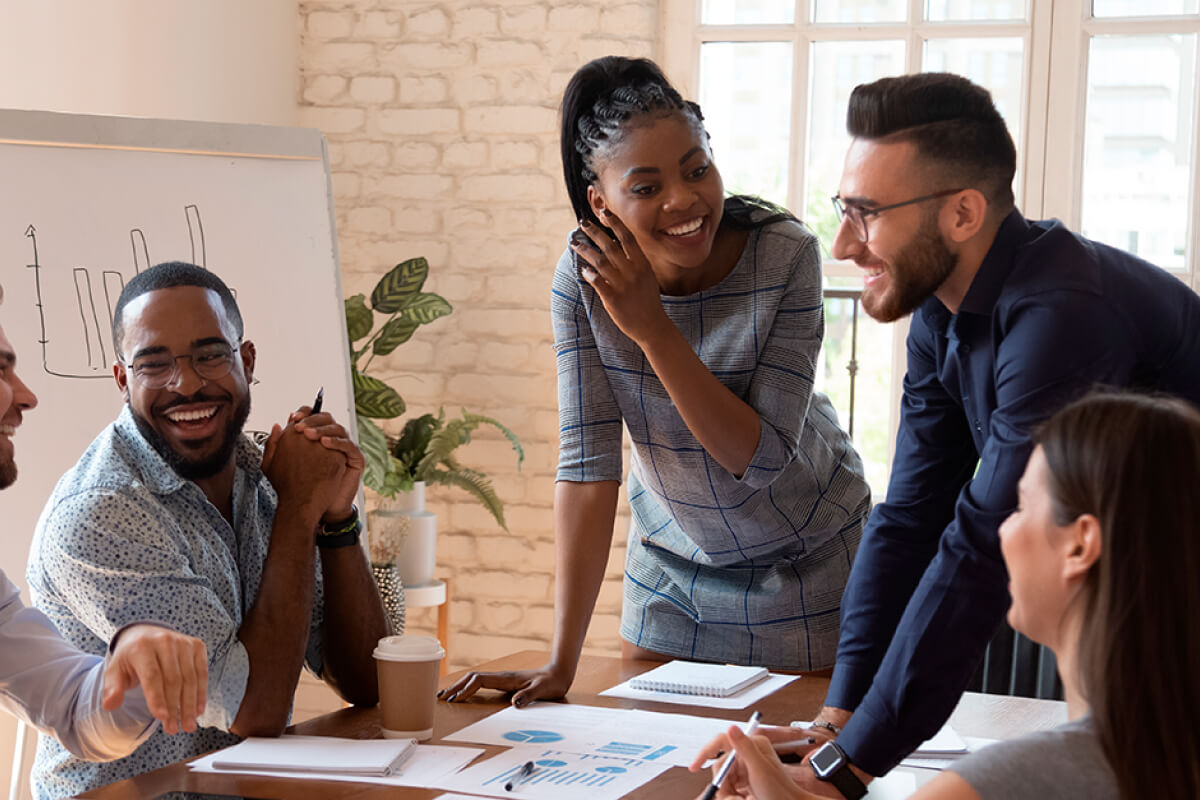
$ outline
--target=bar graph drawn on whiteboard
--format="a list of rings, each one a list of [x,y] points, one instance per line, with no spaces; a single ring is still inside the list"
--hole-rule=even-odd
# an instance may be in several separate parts
[[[117,270],[77,266],[70,268],[70,280],[66,289],[59,280],[54,291],[49,291],[43,273],[53,274],[57,268],[43,265],[39,251],[37,227],[30,223],[24,232],[32,252],[32,263],[25,265],[33,271],[35,304],[38,310],[42,367],[47,374],[62,378],[81,379],[111,379],[110,366],[115,355],[111,350],[111,327],[114,306],[125,283],[124,273]],[[187,204],[184,208],[191,253],[190,262],[206,268],[207,255],[202,220],[197,206]],[[138,227],[129,231],[133,275],[153,265],[145,232]]]

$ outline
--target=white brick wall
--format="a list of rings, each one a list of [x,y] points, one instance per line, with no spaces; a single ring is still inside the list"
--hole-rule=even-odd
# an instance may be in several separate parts
[[[525,467],[518,473],[506,442],[485,432],[462,453],[464,461],[489,472],[505,502],[510,533],[503,532],[482,508],[447,490],[430,490],[430,507],[439,514],[439,574],[452,579],[450,662],[457,669],[518,649],[548,647],[553,621],[553,478],[557,455],[556,387],[549,313],[549,290],[553,268],[572,224],[558,163],[557,109],[563,86],[578,65],[603,54],[653,56],[657,34],[658,0],[494,0],[490,2],[352,0],[302,0],[301,122],[322,129],[329,140],[345,292],[369,292],[380,274],[401,260],[423,254],[432,266],[428,286],[455,305],[454,315],[425,327],[387,359],[371,367],[402,392],[412,413],[463,407],[494,416],[514,428],[527,448]],[[616,653],[627,515],[622,514],[587,646],[593,651]],[[433,611],[410,612],[412,626],[432,631]]]

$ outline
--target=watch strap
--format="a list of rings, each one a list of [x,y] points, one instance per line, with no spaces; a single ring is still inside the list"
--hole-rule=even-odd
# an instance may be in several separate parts
[[[316,544],[322,548],[329,549],[357,545],[362,529],[362,525],[356,505],[352,504],[351,513],[346,519],[329,523],[323,523],[316,533]]]
[[[316,537],[316,543],[318,547],[329,549],[345,547],[355,545],[358,543],[361,531],[361,522],[350,530],[339,533],[332,534],[328,533],[318,533]]]
[[[829,742],[822,747],[834,748],[840,755],[840,764],[825,779],[818,775],[818,779],[830,783],[848,800],[859,800],[867,794],[867,787],[851,769],[849,760],[842,748],[834,742]]]
[[[329,523],[322,523],[322,533],[326,535],[333,535],[346,533],[356,529],[361,530],[361,524],[359,518],[359,513],[356,505],[352,504],[350,516],[342,520]]]

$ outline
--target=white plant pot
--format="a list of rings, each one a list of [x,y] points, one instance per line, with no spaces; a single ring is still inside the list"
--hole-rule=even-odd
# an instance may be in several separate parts
[[[425,482],[417,482],[412,491],[399,493],[372,512],[369,522],[372,536],[393,536],[399,543],[396,565],[401,581],[405,587],[419,587],[433,582],[436,562],[437,515],[425,510]]]

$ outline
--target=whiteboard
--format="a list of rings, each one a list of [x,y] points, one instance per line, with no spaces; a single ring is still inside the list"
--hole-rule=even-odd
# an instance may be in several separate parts
[[[111,310],[124,283],[138,271],[167,260],[191,261],[219,274],[236,294],[245,324],[245,336],[257,345],[257,362],[248,430],[268,430],[324,387],[325,408],[353,431],[349,361],[325,141],[316,130],[0,110],[0,281],[5,289],[0,321],[18,356],[18,373],[40,398],[12,440],[19,472],[17,484],[0,493],[5,526],[0,541],[0,566],[21,586],[35,523],[58,478],[71,467],[98,433],[119,414],[123,402],[112,376]]]

